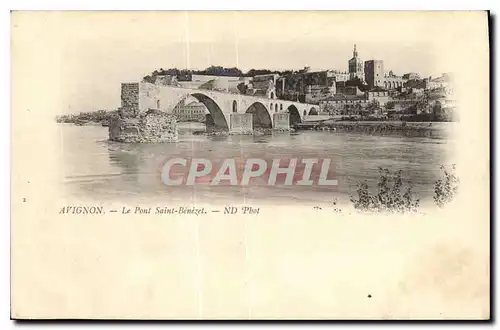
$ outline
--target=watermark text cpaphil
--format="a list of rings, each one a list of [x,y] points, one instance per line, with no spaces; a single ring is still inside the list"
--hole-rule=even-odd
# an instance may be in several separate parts
[[[321,159],[317,158],[281,158],[266,159],[257,158],[239,159],[232,158],[212,160],[203,158],[173,158],[166,160],[161,169],[161,179],[163,183],[170,186],[207,184],[212,185],[243,185],[266,185],[273,186],[277,185],[322,186],[337,186],[338,182],[335,178],[335,173],[331,170],[332,161],[328,158]]]

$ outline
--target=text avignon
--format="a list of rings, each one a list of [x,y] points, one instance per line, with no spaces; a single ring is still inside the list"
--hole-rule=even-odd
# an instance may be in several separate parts
[[[332,174],[330,170],[331,159],[310,158],[298,160],[297,158],[264,160],[255,158],[245,160],[239,159],[224,159],[214,162],[207,159],[194,159],[174,158],[166,161],[163,166],[161,176],[162,182],[169,186],[202,184],[219,185],[300,185],[305,186],[309,185],[336,186],[338,181],[331,178]]]
[[[59,213],[60,214],[83,214],[81,215],[90,214],[104,214],[104,210],[102,206],[66,206],[62,207]]]

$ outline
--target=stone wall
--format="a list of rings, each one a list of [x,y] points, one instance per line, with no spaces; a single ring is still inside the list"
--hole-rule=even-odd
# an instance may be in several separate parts
[[[125,118],[120,116],[116,116],[112,118],[109,124],[109,139],[112,141],[134,143],[150,143],[173,142],[178,141],[178,135],[177,122],[175,116],[158,110],[149,110],[134,118]]]
[[[253,131],[253,117],[251,113],[231,113],[230,116],[230,131],[236,133],[249,133]]]

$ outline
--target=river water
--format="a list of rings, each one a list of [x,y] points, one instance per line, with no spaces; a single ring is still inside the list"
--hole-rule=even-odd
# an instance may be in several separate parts
[[[225,203],[229,201],[234,203],[287,204],[291,203],[312,204],[337,200],[341,203],[348,202],[350,194],[355,194],[358,182],[366,181],[374,193],[379,176],[378,168],[383,167],[393,171],[402,170],[405,181],[412,180],[414,194],[424,202],[432,201],[434,182],[441,177],[440,164],[448,165],[455,142],[446,133],[453,123],[433,123],[437,133],[426,137],[419,137],[371,135],[360,133],[306,131],[260,136],[242,136],[212,137],[193,134],[193,130],[201,128],[195,124],[181,124],[179,142],[162,144],[126,144],[107,141],[109,128],[97,126],[76,126],[69,124],[60,124],[64,167],[61,179],[64,183],[68,197],[91,199],[101,201],[137,202],[143,200],[159,199],[170,202],[197,203]],[[198,185],[194,186],[165,186],[160,177],[162,165],[167,159],[176,157],[193,157],[211,159],[238,158],[331,158],[339,186],[229,186]]]

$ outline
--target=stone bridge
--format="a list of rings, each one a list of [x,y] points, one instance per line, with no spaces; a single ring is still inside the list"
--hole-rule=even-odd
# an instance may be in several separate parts
[[[176,105],[190,96],[195,98],[206,106],[212,117],[216,128],[223,130],[238,131],[247,131],[257,127],[264,128],[288,128],[293,124],[302,122],[306,117],[319,114],[319,106],[311,104],[240,94],[235,94],[209,90],[185,88],[167,85],[157,85],[145,82],[139,83],[122,83],[122,111],[132,112],[136,115],[151,109],[155,109],[171,113]]]

